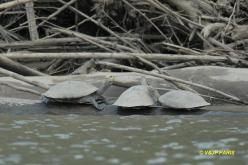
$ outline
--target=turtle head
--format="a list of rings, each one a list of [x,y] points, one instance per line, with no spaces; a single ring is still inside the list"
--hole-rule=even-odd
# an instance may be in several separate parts
[[[158,100],[158,97],[159,99],[160,95],[157,89],[156,89],[149,85],[149,84],[146,78],[144,77],[142,77],[141,82],[141,84],[145,86],[145,88],[146,86],[148,90],[150,95],[151,95],[153,99],[157,104]]]
[[[100,95],[102,95],[113,83],[114,76],[109,76],[105,81],[101,87],[99,88],[98,93]]]

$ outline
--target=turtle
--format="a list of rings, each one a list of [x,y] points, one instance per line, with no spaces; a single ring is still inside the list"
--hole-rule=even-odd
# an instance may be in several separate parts
[[[99,103],[101,102],[105,102],[105,100],[103,96],[102,95],[107,88],[111,85],[111,81],[106,81],[102,87],[100,88],[97,87],[92,84],[86,82],[70,80],[68,81],[61,82],[49,88],[46,92],[42,94],[42,98],[45,103],[52,102],[72,103],[91,104],[98,110],[103,110],[105,106],[100,106]]]
[[[190,91],[182,90],[172,90],[162,95],[158,98],[158,102],[164,107],[167,107],[175,109],[192,109],[199,108],[210,105],[210,103],[206,102],[203,97],[200,96],[196,93]]]
[[[149,89],[144,85],[137,85],[129,88],[120,95],[118,99],[117,99],[113,105],[123,108],[131,108],[135,109],[139,108],[152,106],[156,104],[156,103],[154,100],[154,99],[150,93]]]

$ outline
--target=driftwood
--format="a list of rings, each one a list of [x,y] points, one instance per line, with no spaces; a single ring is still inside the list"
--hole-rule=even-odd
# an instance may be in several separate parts
[[[37,27],[35,17],[34,4],[33,2],[29,2],[25,4],[26,11],[28,23],[29,25],[29,29],[30,37],[32,41],[39,39],[39,35],[37,29]]]
[[[232,39],[236,41],[244,39],[247,39],[248,37],[248,25],[242,25],[244,26],[239,26],[235,28],[232,32]]]
[[[75,1],[77,0],[65,1],[61,0],[55,1],[40,1],[14,0],[0,4],[1,9],[8,9],[0,13],[0,15],[9,15],[17,12],[13,17],[15,21],[7,21],[3,23],[5,30],[15,32],[27,39],[30,38],[21,31],[24,29],[28,29],[33,40],[39,37],[46,39],[53,37],[58,37],[58,32],[52,32],[54,28],[65,30],[69,30],[76,34],[89,35],[89,30],[92,38],[96,38],[99,36],[106,36],[115,38],[113,45],[117,44],[129,47],[137,52],[154,53],[168,53],[173,45],[173,52],[177,53],[181,50],[200,53],[208,52],[210,48],[215,48],[215,54],[223,56],[223,47],[227,53],[238,58],[242,56],[242,53],[236,51],[229,47],[230,42],[233,43],[238,40],[247,38],[247,34],[245,30],[247,29],[247,22],[245,19],[247,15],[247,1],[238,1],[236,2],[228,0],[224,1],[178,0],[171,0],[165,1],[151,0],[147,0],[140,2],[132,0],[110,1],[92,0],[94,1]],[[17,17],[24,12],[21,5],[20,10],[8,11],[9,7],[13,7],[26,2],[27,16],[28,20],[21,20]],[[94,23],[86,27],[87,32],[80,26],[87,22]],[[68,20],[64,22],[63,17],[71,19],[71,25],[67,25]],[[48,13],[43,13],[42,9],[47,7]],[[36,21],[40,30],[37,33],[36,26]],[[37,5],[37,8],[33,9],[32,4]],[[164,47],[165,44],[170,45],[168,49]],[[64,15],[70,11],[69,17]],[[107,38],[104,42],[111,42]],[[91,33],[92,28],[95,34]],[[96,46],[92,49],[96,51],[100,49],[95,50]],[[202,30],[203,35],[199,34]],[[132,40],[126,39],[126,37]],[[107,32],[108,34],[102,32]]]
[[[107,45],[116,48],[114,49],[119,49],[125,51],[136,52],[138,51],[125,46],[117,44],[113,45],[113,43],[106,41],[102,40],[99,38],[91,37],[91,36],[76,32],[75,32],[68,30],[64,29],[52,28],[55,30],[65,34],[74,36],[82,40],[84,40],[92,44],[104,49],[105,50],[110,52],[114,52],[115,51],[108,49],[110,48],[108,48],[103,45]]]
[[[9,87],[15,89],[19,91],[30,93],[38,96],[41,96],[41,92],[39,92],[35,90],[26,88],[13,85],[8,83],[0,82],[0,85],[8,86]]]
[[[12,0],[14,1],[7,2],[0,4],[0,10],[5,9],[11,8],[21,4],[23,4],[34,1],[35,0]]]
[[[4,56],[0,56],[0,66],[12,71],[29,76],[44,76],[47,75],[43,73],[33,69],[21,64],[14,61]]]
[[[239,102],[243,102],[240,99],[234,96],[232,96],[223,92],[206,86],[194,83],[180,79],[164,75],[159,74],[146,71],[139,69],[134,68],[121,65],[111,63],[103,62],[96,62],[96,64],[102,65],[104,66],[116,68],[125,70],[133,72],[141,73],[142,74],[149,75],[160,78],[170,81],[174,81],[180,83],[193,86],[206,90],[213,92],[225,97],[226,98]]]
[[[24,0],[0,1],[0,64],[2,73],[30,83],[26,77],[20,75],[44,76],[49,79],[46,75],[64,75],[88,73],[89,69],[93,67],[92,60],[102,60],[99,64],[103,64],[93,68],[98,71],[104,71],[105,65],[112,66],[108,71],[113,72],[117,70],[120,75],[122,70],[136,71],[158,77],[168,80],[180,89],[195,90],[201,93],[203,88],[214,96],[219,94],[235,101],[239,101],[240,95],[230,93],[228,88],[216,88],[203,83],[189,81],[173,75],[169,69],[184,68],[190,66],[207,65],[233,67],[239,68],[248,66],[247,55],[247,27],[248,1],[214,0],[146,0],[142,1],[128,0],[115,1],[111,0],[92,0],[88,1],[68,0],[46,1]],[[103,60],[114,60],[120,65],[105,63]],[[39,72],[27,66],[38,67]],[[47,89],[46,84],[40,84],[43,89]],[[126,85],[119,80],[119,84]],[[155,72],[149,72],[152,68]],[[194,75],[187,75],[193,78]],[[188,85],[193,89],[188,89]]]
[[[131,55],[130,54],[130,53],[82,53],[74,52],[76,53],[31,53],[20,52],[16,53],[12,53],[2,54],[2,56],[5,56],[11,59],[92,59],[90,58],[99,59],[135,59],[135,57]],[[203,56],[195,55],[184,55],[164,54],[153,54],[135,53],[135,55],[149,60],[155,60],[176,61],[193,61],[214,62],[223,62],[230,61],[230,59],[232,59],[232,61],[239,62],[239,60],[238,59],[224,57],[220,56],[216,56],[202,55]]]
[[[238,97],[242,100],[248,102],[248,95],[247,97],[248,89],[248,74],[247,69],[233,68],[222,67],[206,66],[200,67],[191,67],[182,69],[168,70],[169,74],[170,74],[174,77],[191,82],[217,89]],[[125,72],[127,73],[105,72],[96,72],[96,73],[80,75],[60,76],[53,76],[25,77],[30,81],[40,82],[49,86],[56,84],[56,83],[68,80],[73,80],[84,81],[99,84],[103,82],[111,77],[116,85],[125,87],[126,88],[135,85],[140,84],[141,80],[145,77],[151,86],[160,89],[164,92],[171,89],[176,89],[165,81],[164,79],[158,78],[152,76],[135,73]],[[17,80],[10,77],[0,77],[0,81],[9,84],[15,84],[21,87],[37,90],[33,85],[30,85],[22,81]],[[193,89],[199,93],[208,96],[211,102],[220,96],[219,95],[202,89],[195,87]],[[116,88],[107,94],[110,97],[118,97],[119,95],[124,89]],[[0,95],[4,96],[9,94],[13,97],[23,98],[24,95],[18,96],[14,91],[5,92],[1,91]],[[26,97],[31,99],[35,96]],[[37,96],[36,99],[40,99]],[[29,96],[27,94],[24,96]],[[1,89],[4,90],[4,88]]]
[[[12,77],[18,80],[28,83],[33,85],[44,89],[48,89],[49,87],[46,85],[42,83],[31,81],[25,77],[16,73],[12,72],[2,68],[0,68],[0,74],[1,74]]]
[[[73,75],[82,74],[88,74],[90,69],[92,69],[95,65],[94,60],[92,59],[86,62],[72,73]]]
[[[170,74],[165,70],[160,69],[157,65],[152,62],[151,62],[144,58],[134,54],[129,54],[132,56],[136,58],[141,62],[142,62],[147,65],[158,71],[159,73],[163,75],[163,74],[167,76],[170,76]],[[187,90],[192,91],[194,90],[192,89],[184,84],[183,84],[173,81],[167,80],[178,88],[183,90]]]

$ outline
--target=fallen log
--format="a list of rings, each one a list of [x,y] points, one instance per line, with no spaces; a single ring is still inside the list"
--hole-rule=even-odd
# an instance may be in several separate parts
[[[244,102],[238,98],[238,97],[230,95],[222,91],[217,90],[213,88],[210,88],[210,87],[195,83],[194,83],[180,79],[173,77],[160,74],[154,73],[147,71],[130,67],[129,67],[122,65],[105,62],[96,62],[96,64],[108,67],[122,69],[128,71],[140,73],[146,75],[148,75],[156,77],[161,78],[168,81],[172,81],[188,85],[202,89],[218,94],[223,97],[226,98],[230,99],[234,101],[240,102]]]
[[[15,89],[19,91],[30,93],[38,96],[41,96],[41,92],[31,89],[27,88],[25,88],[13,85],[8,83],[0,82],[0,85],[8,86],[9,87]]]
[[[44,84],[39,82],[31,81],[25,77],[16,73],[12,72],[2,68],[0,68],[0,74],[1,74],[12,77],[16,79],[27,83],[33,85],[44,89],[48,89],[49,88],[48,86]]]
[[[98,59],[134,59],[137,57],[135,57],[130,53],[84,53],[86,52],[80,53],[77,52],[73,53],[33,53],[19,52],[17,53],[12,53],[0,54],[1,55],[7,57],[11,59],[93,59],[91,58]],[[239,60],[234,58],[229,58],[222,56],[211,56],[202,54],[201,56],[199,55],[186,55],[166,54],[150,54],[140,53],[136,53],[133,55],[144,58],[148,60],[163,60],[171,62],[174,61],[181,61],[179,62],[186,61],[193,61],[214,62],[223,62],[230,61],[230,59],[235,62],[239,63]]]
[[[195,67],[190,67],[181,69],[169,70],[168,71],[172,76],[195,83],[204,85],[218,90],[223,91],[228,94],[236,96],[242,100],[248,102],[248,69],[242,68],[232,68],[212,66],[199,66]],[[50,86],[62,81],[71,80],[85,81],[93,83],[101,83],[105,79],[112,77],[116,82],[120,82],[116,85],[120,85],[126,88],[135,85],[139,84],[144,76],[143,74],[126,72],[125,73],[109,72],[95,72],[97,73],[79,75],[59,76],[50,76],[26,77],[29,81],[33,81],[42,83]],[[152,86],[169,90],[170,89],[175,89],[170,84],[166,84],[164,80],[160,78],[156,78],[145,74],[145,77]],[[22,98],[34,99],[36,96],[27,94],[23,95],[19,91],[17,96],[17,91],[11,90],[13,89],[0,88],[0,96],[4,97],[7,96]],[[35,89],[33,86],[26,83],[22,81],[17,80],[10,77],[0,77],[0,82],[3,82],[11,84],[15,84],[26,88]],[[198,92],[198,93],[209,96],[211,103],[215,103],[215,98],[219,97],[214,93],[209,92],[196,87],[192,88]],[[110,97],[117,97],[124,89],[116,88],[107,94]],[[37,96],[36,99],[40,99]]]
[[[21,74],[29,76],[44,76],[47,75],[34,69],[28,67],[17,62],[13,61],[10,59],[4,56],[0,56],[0,67],[3,67],[8,70]]]

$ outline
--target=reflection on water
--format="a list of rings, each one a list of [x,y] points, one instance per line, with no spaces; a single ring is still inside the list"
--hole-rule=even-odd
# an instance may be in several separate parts
[[[96,116],[86,117],[74,115],[62,116],[14,116],[0,115],[0,165],[22,164],[23,165],[60,165],[77,164],[82,161],[86,164],[117,164],[126,165],[147,164],[151,165],[160,164],[197,164],[201,165],[224,164],[248,164],[248,143],[247,138],[248,130],[247,126],[248,122],[245,117],[224,117],[202,116],[159,116],[155,117],[133,116],[126,117],[106,116]],[[227,149],[231,149],[237,151],[236,155],[231,157],[223,156],[206,156],[198,154],[201,149],[216,149],[220,150]]]

